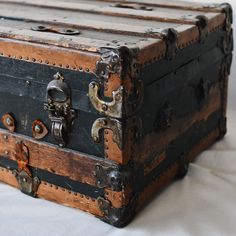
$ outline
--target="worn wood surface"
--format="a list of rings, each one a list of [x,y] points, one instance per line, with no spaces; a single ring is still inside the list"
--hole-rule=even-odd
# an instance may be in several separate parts
[[[41,198],[55,202],[61,204],[75,208],[77,208],[90,213],[96,216],[103,216],[103,214],[99,208],[97,200],[81,194],[76,193],[69,191],[66,189],[50,184],[46,182],[41,182],[37,194],[38,197]],[[17,188],[19,187],[16,179],[12,172],[4,168],[0,168],[0,181]]]
[[[143,64],[148,61],[159,58],[165,53],[165,45],[163,45],[157,40],[163,38],[163,31],[169,28],[174,28],[178,33],[178,44],[179,48],[185,47],[197,41],[199,37],[199,32],[196,25],[196,16],[201,15],[208,17],[208,27],[210,32],[223,25],[225,17],[225,14],[220,14],[218,8],[211,8],[211,11],[205,11],[203,7],[197,10],[184,8],[177,10],[170,7],[164,7],[154,6],[152,11],[139,10],[135,9],[116,7],[109,3],[100,1],[76,2],[69,2],[61,1],[57,5],[54,0],[46,1],[33,1],[29,0],[25,1],[6,1],[2,0],[0,3],[0,16],[2,17],[3,25],[0,30],[0,36],[20,40],[30,41],[35,43],[55,45],[63,47],[70,47],[81,50],[96,52],[98,47],[108,46],[115,48],[120,46],[135,47],[140,49],[140,62]],[[65,35],[60,35],[50,32],[32,32],[30,25],[34,26],[37,22],[40,25],[45,24],[51,28],[75,28],[81,31],[80,35],[71,36]],[[8,22],[4,25],[4,20],[8,21],[12,19],[17,20],[14,27],[12,22],[10,30],[6,25],[10,23]],[[122,35],[126,35],[127,40],[122,40],[118,43],[113,42]],[[161,54],[156,52],[161,49]],[[44,60],[44,54],[42,54],[42,60]],[[148,45],[153,49],[151,52]],[[127,39],[132,36],[132,40]],[[159,48],[154,51],[155,47]],[[157,39],[152,41],[149,39]]]
[[[100,158],[100,159],[95,157],[84,154],[67,149],[60,149],[56,146],[30,139],[25,136],[15,134],[8,132],[4,130],[0,130],[0,156],[5,156],[12,160],[15,160],[15,148],[16,142],[22,140],[28,148],[30,157],[29,164],[30,166],[42,169],[55,174],[67,177],[74,180],[91,185],[96,186],[96,182],[97,180],[94,174],[96,164],[100,164],[106,166],[111,166],[112,163]]]

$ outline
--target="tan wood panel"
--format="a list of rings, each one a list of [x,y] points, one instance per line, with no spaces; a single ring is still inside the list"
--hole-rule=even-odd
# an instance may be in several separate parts
[[[210,19],[216,16],[216,13],[200,12],[188,11],[184,11],[176,9],[170,9],[158,7],[153,8],[153,11],[149,11],[141,10],[131,9],[116,7],[108,4],[108,6],[97,6],[95,2],[94,5],[90,4],[75,2],[70,3],[62,1],[58,4],[58,2],[54,0],[45,1],[33,0],[8,0],[10,1],[1,0],[0,2],[16,3],[23,4],[30,6],[48,8],[65,10],[86,12],[102,14],[103,15],[120,16],[130,18],[153,20],[168,22],[195,24],[197,15],[204,15]],[[19,7],[14,6],[15,9]],[[11,7],[11,4],[8,5]]]
[[[163,30],[167,28],[175,28],[177,31],[181,24],[174,23],[166,25],[160,24],[157,25],[158,27],[143,26],[138,24],[138,21],[135,26],[134,24],[129,24],[129,20],[125,23],[121,23],[109,22],[106,18],[102,21],[94,19],[92,20],[89,19],[90,14],[86,16],[89,18],[81,18],[79,13],[78,17],[74,14],[67,18],[68,13],[62,12],[43,11],[38,14],[37,8],[32,7],[28,8],[20,7],[16,9],[14,7],[10,8],[6,5],[0,9],[0,16],[4,18],[14,19],[28,21],[39,22],[39,26],[45,23],[50,23],[54,25],[63,25],[63,27],[75,27],[78,29],[87,29],[104,32],[111,33],[129,35],[143,37],[157,38],[161,38]],[[68,38],[70,40],[76,40],[77,37],[80,41],[82,37],[82,43],[83,41],[83,36],[70,36],[64,35],[64,38]],[[62,35],[58,35],[57,37],[62,37]],[[82,30],[80,34],[83,34]]]
[[[75,70],[82,70],[86,72],[94,72],[96,67],[96,62],[101,58],[99,54],[77,50],[67,49],[62,48],[50,45],[51,46],[19,41],[17,40],[0,38],[0,56],[36,63],[44,64],[53,66],[61,68],[65,68]]]
[[[37,194],[38,197],[41,198],[55,202],[61,204],[83,210],[84,211],[88,212],[97,216],[103,216],[103,214],[100,209],[98,203],[97,199],[94,199],[82,194],[75,193],[66,189],[50,184],[46,182],[41,182],[38,189]],[[17,181],[15,177],[12,172],[4,168],[0,167],[0,182],[2,182],[12,186],[16,188],[19,188]]]
[[[115,164],[102,158],[98,158],[88,155],[77,152],[67,149],[61,149],[54,145],[52,145],[43,142],[39,142],[22,135],[17,135],[4,130],[0,129],[0,156],[3,156],[15,161],[15,146],[17,142],[21,141],[28,147],[29,151],[29,165],[33,167],[48,171],[48,172],[66,177],[76,181],[94,186],[96,186],[97,179],[95,175],[95,166],[98,164],[107,167],[114,165]]]
[[[169,1],[165,0],[99,0],[96,2],[106,2],[113,3],[132,4],[137,4],[150,6],[155,7],[162,7],[180,9],[194,11],[214,12],[221,12],[221,9],[215,5],[210,4],[206,3],[192,2],[188,1],[174,0]],[[87,2],[94,2],[94,0],[87,0]],[[72,2],[78,1],[76,0],[69,0]],[[211,1],[216,3],[218,1]],[[63,1],[65,0],[61,0],[59,1]]]

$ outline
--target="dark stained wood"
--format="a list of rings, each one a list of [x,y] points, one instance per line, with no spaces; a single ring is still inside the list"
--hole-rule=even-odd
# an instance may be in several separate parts
[[[180,119],[175,120],[170,128],[164,132],[155,133],[157,132],[150,133],[143,137],[135,146],[134,150],[137,152],[136,155],[137,159],[135,160],[142,163],[146,161],[151,156],[153,156],[153,153],[159,153],[163,152],[172,140],[174,140],[182,133],[183,133],[196,123],[199,121],[205,120],[214,112],[221,108],[221,97],[219,87],[219,83],[209,91],[209,101],[202,107],[200,111],[197,111],[187,117],[184,117]]]
[[[178,163],[174,163],[170,168],[158,178],[154,181],[147,187],[145,189],[139,196],[138,199],[137,208],[141,208],[145,205],[147,204],[148,200],[149,200],[155,196],[158,191],[168,185],[176,176],[179,170],[179,166]],[[219,132],[218,128],[216,128],[203,139],[199,141],[199,143],[187,154],[187,158],[189,161],[193,161],[196,157],[199,154],[204,150],[208,148],[211,145],[217,140],[219,136]]]

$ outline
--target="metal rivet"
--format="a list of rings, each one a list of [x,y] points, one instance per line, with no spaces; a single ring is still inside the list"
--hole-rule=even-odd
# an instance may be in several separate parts
[[[57,73],[53,76],[55,80],[61,79],[59,78],[61,77],[59,73]]]
[[[28,86],[31,85],[31,81],[27,80],[26,83]]]
[[[96,136],[93,137],[93,138],[95,142],[98,142],[99,140],[100,139]]]
[[[12,119],[9,117],[7,117],[6,120],[6,124],[10,126],[13,126],[13,122],[14,123]]]
[[[34,128],[34,131],[39,134],[41,134],[43,131],[42,125],[41,127],[39,124],[36,124]]]
[[[22,182],[26,183],[28,181],[26,180],[28,179],[24,178],[23,177]]]
[[[105,111],[107,111],[108,107],[106,104],[103,104],[102,106],[102,110]]]

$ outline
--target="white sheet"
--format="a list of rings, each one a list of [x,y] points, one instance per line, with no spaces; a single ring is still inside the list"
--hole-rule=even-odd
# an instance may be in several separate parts
[[[48,235],[57,236],[64,235],[77,236],[82,235],[95,236],[149,236],[158,235],[165,236],[174,235],[178,236],[191,235],[195,236],[204,235],[221,236],[229,235],[236,236],[236,102],[236,89],[235,74],[236,76],[235,64],[233,64],[230,87],[230,105],[228,115],[228,133],[224,140],[217,143],[210,149],[199,156],[194,164],[191,164],[189,172],[185,179],[181,181],[176,181],[163,191],[141,212],[129,226],[123,229],[117,229],[109,225],[104,223],[90,215],[81,211],[65,207],[49,202],[43,200],[30,198],[24,195],[17,190],[6,185],[0,183],[0,236],[43,236]]]

